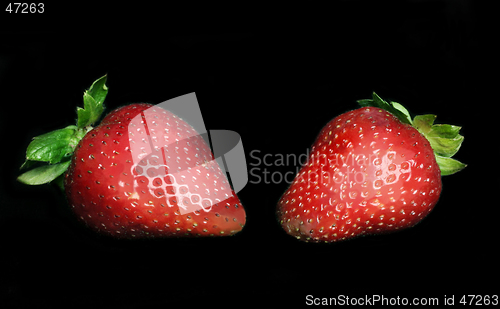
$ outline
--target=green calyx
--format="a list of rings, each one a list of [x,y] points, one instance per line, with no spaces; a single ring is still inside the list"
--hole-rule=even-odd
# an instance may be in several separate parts
[[[33,138],[33,140],[28,146],[26,153],[26,160],[21,167],[22,170],[29,169],[19,176],[16,180],[28,185],[37,185],[54,182],[62,188],[62,176],[69,166],[70,161],[75,148],[80,140],[92,129],[92,125],[99,119],[104,109],[103,103],[108,91],[107,87],[105,84],[107,76],[105,75],[94,82],[89,90],[85,91],[83,96],[84,108],[78,107],[77,112],[78,117],[76,125],[72,125],[65,128],[56,130]]]
[[[369,106],[381,108],[393,114],[402,122],[411,125],[424,135],[429,142],[434,152],[436,160],[440,168],[442,176],[453,174],[465,168],[466,165],[451,157],[457,153],[464,139],[459,133],[461,127],[447,124],[433,124],[437,116],[431,114],[415,116],[412,120],[408,111],[402,104],[395,102],[387,102],[381,98],[374,92],[371,99],[358,100],[358,103],[363,107]]]

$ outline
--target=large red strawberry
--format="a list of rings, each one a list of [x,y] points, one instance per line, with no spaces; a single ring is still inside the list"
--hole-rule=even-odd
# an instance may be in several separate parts
[[[84,96],[85,109],[78,109],[78,124],[37,137],[28,147],[27,162],[44,161],[52,164],[39,167],[20,176],[19,180],[30,185],[64,180],[64,188],[70,205],[77,217],[95,231],[118,238],[133,238],[183,236],[214,236],[231,235],[240,231],[245,223],[245,212],[237,196],[230,186],[226,177],[214,159],[210,148],[194,128],[171,112],[149,104],[131,104],[115,110],[108,114],[96,128],[88,126],[96,121],[103,109],[102,104],[107,91],[104,77],[95,82]]]
[[[464,138],[458,134],[460,127],[449,125],[433,125],[435,115],[417,116],[412,120],[404,107],[400,103],[384,101],[374,93],[372,100],[362,100],[358,102],[364,107],[343,114],[330,121],[321,131],[312,147],[307,163],[301,169],[278,203],[277,212],[280,223],[287,233],[303,241],[320,242],[332,242],[349,239],[360,235],[375,234],[394,231],[410,227],[421,221],[436,205],[442,189],[441,176],[455,173],[466,166],[451,158],[458,150]]]

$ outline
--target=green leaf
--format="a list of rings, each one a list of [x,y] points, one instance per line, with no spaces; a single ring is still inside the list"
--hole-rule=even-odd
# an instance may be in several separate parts
[[[459,132],[461,128],[460,126],[456,126],[447,124],[438,124],[432,126],[432,130],[426,135],[431,136],[449,138],[453,138],[457,137]]]
[[[84,94],[83,98],[84,102],[84,106],[83,108],[79,107],[77,107],[77,111],[78,119],[77,124],[78,128],[83,128],[92,124],[92,119],[96,118],[95,117],[96,111],[96,105],[95,101],[90,95],[87,91]]]
[[[97,103],[102,105],[108,92],[108,89],[105,83],[107,79],[107,75],[104,75],[104,76],[95,81],[92,85],[88,91],[90,95],[91,96],[92,96],[96,102]]]
[[[76,130],[76,126],[69,126],[65,128],[57,130],[35,137],[28,147],[26,154],[26,159],[30,161],[39,161],[48,162],[52,164],[60,162],[63,157],[71,155],[75,147],[70,142],[75,134]]]
[[[451,157],[457,153],[464,139],[464,137],[458,133],[461,127],[447,124],[433,124],[436,117],[436,115],[421,115],[415,117],[413,121],[415,127],[419,132],[423,134],[430,143],[436,155],[439,155],[445,157]]]
[[[105,84],[106,79],[106,75],[105,75],[93,83],[89,90],[84,93],[83,98],[84,104],[84,108],[78,107],[77,110],[78,118],[77,125],[79,129],[89,126],[97,121],[101,115],[104,109],[103,102],[107,94],[108,90]]]
[[[430,142],[431,146],[436,154],[446,157],[451,157],[457,153],[465,137],[459,135],[451,140],[451,138],[433,137],[427,137],[428,141]]]
[[[419,115],[414,117],[413,121],[413,125],[417,130],[423,134],[427,134],[430,131],[437,116],[432,114],[427,114],[425,115]]]
[[[31,170],[19,176],[17,179],[19,182],[29,185],[39,185],[51,182],[53,180],[64,173],[69,166],[70,162],[69,160],[64,162],[53,165],[45,165]]]
[[[406,123],[411,124],[412,124],[411,116],[410,115],[407,109],[402,105],[400,103],[394,102],[391,101],[390,104],[395,108],[393,109],[397,110],[396,115],[400,119],[404,118]]]
[[[460,162],[454,159],[448,157],[444,157],[437,155],[436,156],[436,162],[437,162],[439,166],[441,171],[441,175],[444,176],[450,175],[460,171],[466,167],[467,165]]]
[[[372,99],[365,99],[357,101],[360,106],[365,107],[375,107],[383,109],[391,113],[397,117],[401,122],[408,124],[412,124],[412,120],[408,111],[404,106],[396,102],[387,102],[380,97],[373,91]]]

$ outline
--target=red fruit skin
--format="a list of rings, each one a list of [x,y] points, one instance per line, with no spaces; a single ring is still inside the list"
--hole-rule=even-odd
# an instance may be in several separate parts
[[[328,123],[321,131],[312,147],[308,161],[299,172],[278,203],[277,212],[278,219],[287,233],[303,241],[318,242],[333,242],[350,239],[362,235],[390,232],[410,227],[422,220],[433,208],[437,202],[442,189],[440,169],[435,160],[433,150],[426,138],[411,126],[400,122],[395,116],[379,108],[365,107],[340,115]]]
[[[123,123],[128,124],[132,119],[134,117],[139,113],[149,108],[154,106],[153,104],[143,103],[138,103],[134,104],[127,105],[117,108],[106,115],[101,122],[100,125],[101,126],[108,124],[117,123]]]
[[[96,232],[114,237],[131,239],[138,238],[201,236],[216,236],[231,235],[242,230],[246,220],[244,209],[220,168],[214,160],[209,147],[190,125],[170,112],[148,104],[133,104],[118,109],[107,115],[99,126],[87,133],[77,146],[69,168],[65,176],[65,188],[68,201],[77,217]],[[189,213],[182,213],[180,206],[192,206],[205,205]],[[148,119],[155,119],[146,130],[144,124],[144,114],[147,109]],[[152,153],[148,153],[147,149],[152,149],[152,142],[156,147]],[[133,118],[141,113],[142,117]]]

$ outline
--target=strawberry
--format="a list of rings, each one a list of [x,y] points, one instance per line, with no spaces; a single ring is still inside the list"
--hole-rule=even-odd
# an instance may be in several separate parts
[[[26,165],[32,165],[34,161],[43,161],[51,163],[22,174],[18,179],[27,184],[40,184],[53,181],[63,185],[70,206],[77,217],[94,231],[117,238],[137,238],[232,235],[240,231],[245,223],[245,211],[223,172],[214,159],[210,148],[194,128],[171,112],[149,104],[132,104],[117,109],[108,114],[96,128],[89,127],[98,118],[103,109],[102,104],[107,91],[104,77],[95,82],[84,96],[84,109],[78,109],[78,124],[37,137],[28,147]]]
[[[312,147],[308,160],[297,174],[294,180],[278,202],[277,213],[280,224],[286,232],[300,240],[314,242],[333,242],[350,239],[362,235],[385,233],[400,230],[414,226],[430,213],[437,203],[442,190],[441,176],[455,173],[466,166],[451,158],[458,150],[464,138],[458,134],[460,127],[449,125],[433,125],[435,115],[416,116],[412,121],[408,112],[401,104],[394,102],[386,102],[374,93],[373,99],[357,101],[364,107],[343,114],[333,119],[322,129]]]

